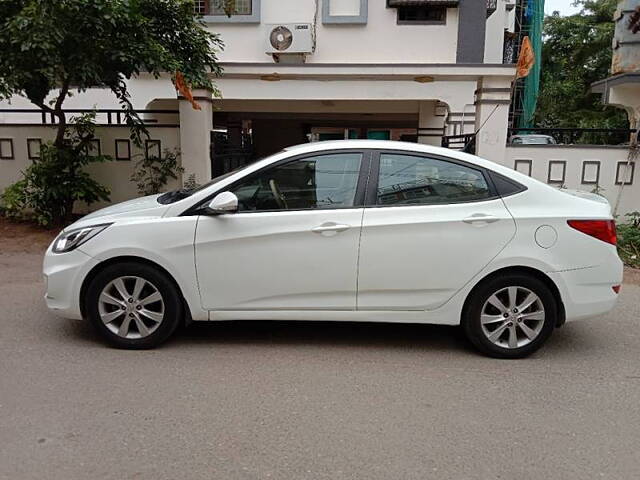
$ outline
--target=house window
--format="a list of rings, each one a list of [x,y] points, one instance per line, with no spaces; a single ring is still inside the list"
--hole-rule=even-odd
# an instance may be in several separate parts
[[[194,12],[199,15],[207,15],[209,12],[209,6],[210,0],[195,0],[194,3]]]
[[[226,0],[212,0],[212,15],[227,15],[225,8],[225,3],[235,4],[233,12],[230,14],[235,15],[252,15],[252,0],[235,0],[231,2],[227,2]]]
[[[208,23],[260,23],[260,15],[261,11],[260,4],[260,0],[196,0],[195,7],[197,13],[203,16],[203,20]],[[225,11],[226,4],[233,10],[229,16]]]
[[[582,165],[582,173],[581,184],[593,184],[598,185],[600,176],[600,161],[584,161]]]
[[[632,185],[635,169],[635,162],[628,163],[625,161],[617,162],[615,184],[618,185]]]
[[[353,24],[366,24],[368,16],[368,0],[322,0],[322,22],[325,24],[342,24],[346,25]]]
[[[161,140],[146,140],[145,145],[145,154],[147,159],[159,159],[161,156]]]
[[[14,159],[13,139],[9,138],[0,139],[0,159],[5,160],[10,160]]]
[[[101,156],[101,143],[99,139],[91,139],[88,148],[88,155],[92,157],[96,157]]]
[[[126,139],[117,139],[115,142],[115,146],[116,160],[121,161],[126,161],[131,160],[131,149],[130,140]]]
[[[27,148],[28,158],[32,160],[39,159],[42,140],[38,138],[27,138]]]
[[[532,160],[524,159],[516,159],[515,161],[514,168],[515,170],[528,176],[531,176],[532,172]]]
[[[443,6],[402,6],[397,8],[397,24],[442,24],[446,23],[446,14],[447,8]]]
[[[564,185],[566,176],[566,161],[549,161],[548,168],[548,176],[547,183],[551,184],[555,184]]]

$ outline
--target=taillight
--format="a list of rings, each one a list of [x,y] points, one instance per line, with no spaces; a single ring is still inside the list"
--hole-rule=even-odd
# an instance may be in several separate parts
[[[617,245],[616,229],[614,220],[569,220],[567,223],[573,228],[583,233],[613,245]]]

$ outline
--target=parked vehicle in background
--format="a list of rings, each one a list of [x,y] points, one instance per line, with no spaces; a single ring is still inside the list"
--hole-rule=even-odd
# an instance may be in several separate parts
[[[508,168],[468,154],[425,145],[373,140],[350,140],[307,144],[290,148],[189,191],[181,190],[125,202],[90,214],[64,230],[45,253],[46,304],[54,313],[71,318],[87,318],[107,342],[122,348],[152,348],[167,339],[184,319],[199,321],[248,320],[308,320],[425,323],[461,325],[469,340],[484,354],[509,358],[523,357],[537,350],[558,326],[566,321],[601,315],[614,307],[622,278],[622,264],[617,254],[615,227],[608,204],[601,196],[585,197],[561,191]]]
[[[541,135],[531,134],[529,135],[512,135],[509,140],[509,144],[519,144],[542,145],[553,145],[558,144],[553,137],[548,135]]]

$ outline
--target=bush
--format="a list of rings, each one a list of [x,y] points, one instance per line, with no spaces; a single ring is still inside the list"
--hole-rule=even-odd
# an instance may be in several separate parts
[[[638,268],[640,267],[640,212],[636,211],[626,215],[629,221],[626,223],[617,225],[618,250],[623,262],[627,265]]]
[[[93,121],[95,115],[89,114],[76,119],[76,123],[69,127],[68,135],[65,139],[63,148],[59,148],[50,143],[42,145],[39,157],[23,173],[23,178],[6,189],[2,195],[5,213],[9,218],[24,219],[33,218],[39,225],[48,226],[68,222],[71,217],[74,203],[79,200],[89,204],[99,201],[109,201],[109,190],[91,178],[82,168],[91,163],[107,161],[111,157],[91,155],[91,147],[95,129]]]
[[[170,178],[175,180],[179,177],[177,176],[185,170],[180,166],[178,160],[180,154],[176,151],[165,150],[163,155],[156,157],[144,158],[136,163],[134,172],[130,179],[137,184],[139,194],[144,195],[151,195],[160,193],[167,184]]]

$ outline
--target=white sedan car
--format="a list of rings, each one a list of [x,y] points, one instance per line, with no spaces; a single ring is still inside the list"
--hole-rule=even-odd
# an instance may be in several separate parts
[[[617,254],[615,226],[608,203],[600,196],[558,190],[510,169],[472,155],[424,145],[383,141],[358,140],[316,143],[292,147],[190,191],[176,191],[129,201],[92,213],[62,231],[45,254],[46,302],[50,310],[64,317],[88,319],[107,342],[122,348],[151,348],[166,340],[182,321],[299,320],[420,323],[461,325],[469,340],[484,354],[507,358],[524,357],[539,348],[564,321],[603,315],[614,307],[622,279],[622,264]]]

